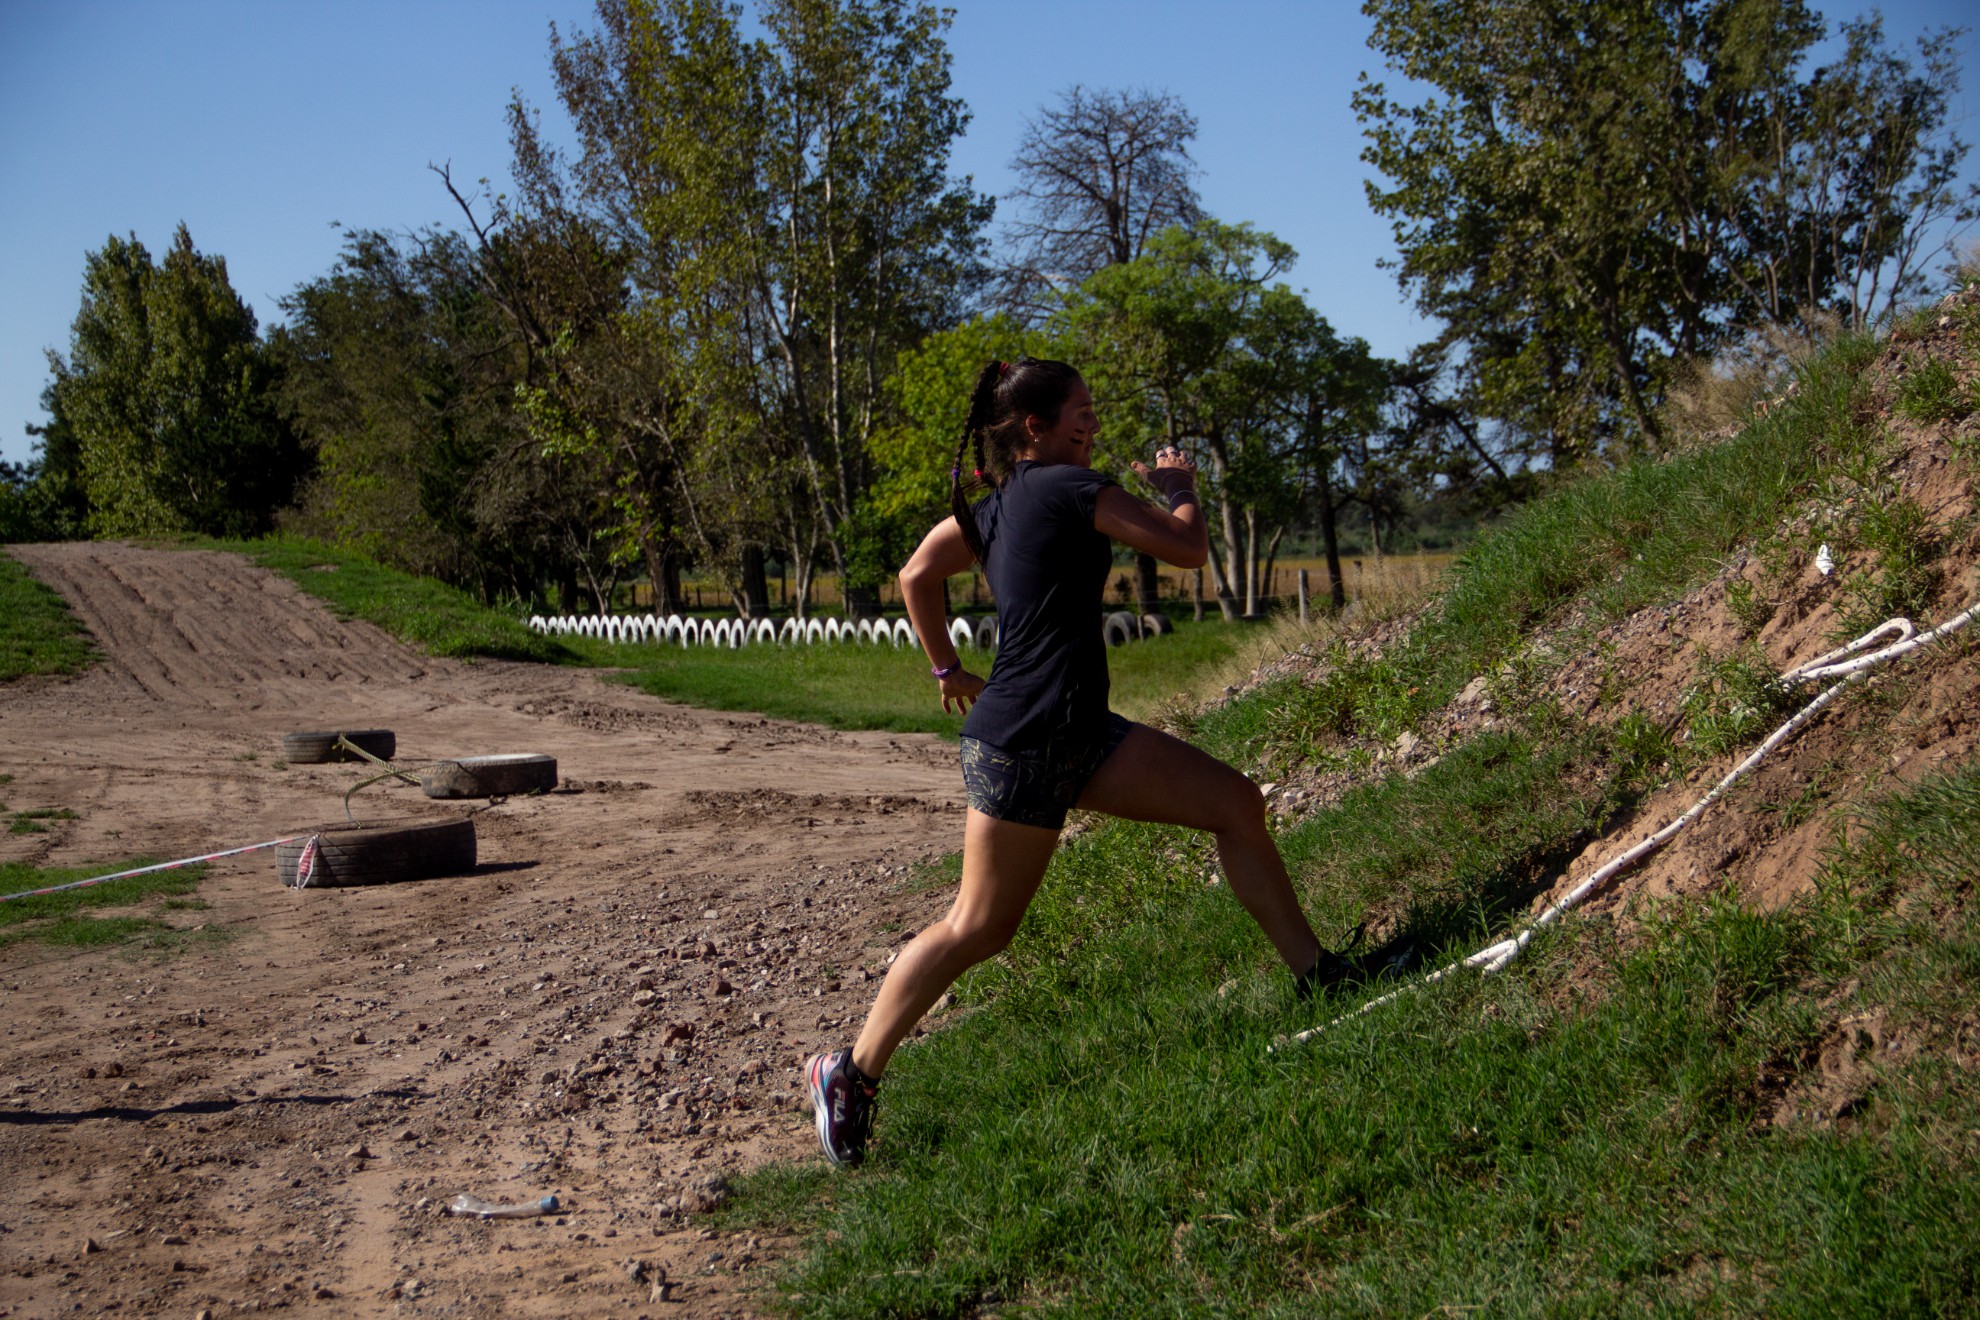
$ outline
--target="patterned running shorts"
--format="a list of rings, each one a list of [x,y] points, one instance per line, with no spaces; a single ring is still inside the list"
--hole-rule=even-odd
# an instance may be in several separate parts
[[[961,764],[970,807],[996,819],[1055,830],[1061,829],[1087,783],[1123,740],[1133,725],[1118,714],[1110,713],[1095,735],[1079,739],[1058,739],[1037,751],[1012,752],[967,736],[961,740]]]

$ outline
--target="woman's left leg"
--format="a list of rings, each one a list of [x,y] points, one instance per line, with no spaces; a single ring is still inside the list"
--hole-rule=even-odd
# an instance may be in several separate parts
[[[1179,739],[1136,724],[1085,786],[1077,804],[1080,808],[1134,820],[1180,825],[1210,832],[1216,837],[1220,861],[1233,892],[1296,976],[1308,973],[1321,958],[1321,947],[1300,905],[1268,826],[1263,795],[1247,776]]]

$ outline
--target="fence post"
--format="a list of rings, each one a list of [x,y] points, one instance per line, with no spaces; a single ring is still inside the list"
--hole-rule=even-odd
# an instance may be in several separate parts
[[[1301,625],[1305,626],[1308,621],[1308,606],[1309,588],[1308,569],[1300,568],[1297,573],[1297,583],[1299,619]]]

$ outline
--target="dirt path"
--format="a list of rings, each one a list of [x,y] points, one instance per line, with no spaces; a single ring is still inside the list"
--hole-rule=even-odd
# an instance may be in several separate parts
[[[277,1307],[331,1314],[696,1316],[755,1312],[765,1271],[792,1243],[710,1235],[690,1218],[728,1174],[767,1160],[809,1157],[812,1141],[796,1070],[806,1052],[847,1037],[890,953],[944,898],[902,892],[906,867],[951,849],[960,835],[960,787],[950,751],[934,738],[835,731],[673,706],[577,670],[421,657],[365,623],[340,623],[290,584],[233,556],[82,543],[12,550],[70,601],[106,658],[80,679],[0,686],[0,762],[9,808],[66,807],[80,814],[43,835],[0,835],[0,860],[61,864],[178,856],[280,836],[339,817],[351,767],[282,765],[278,736],[296,728],[392,727],[403,761],[516,750],[556,755],[565,786],[553,795],[500,803],[476,816],[481,865],[472,876],[360,890],[283,891],[268,852],[216,864],[199,891],[211,908],[162,914],[225,937],[172,957],[17,946],[0,952],[6,1014],[0,1117],[0,1315],[224,1315]],[[508,1202],[555,1193],[569,1209],[551,1219],[485,1223],[442,1218],[438,1208],[459,1191]],[[442,816],[461,809],[382,785],[360,794],[360,816]]]

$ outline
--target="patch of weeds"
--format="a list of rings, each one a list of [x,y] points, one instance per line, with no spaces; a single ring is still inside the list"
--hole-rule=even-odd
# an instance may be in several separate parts
[[[1857,543],[1875,553],[1875,567],[1852,574],[1844,586],[1849,606],[1840,613],[1840,629],[1852,637],[1893,616],[1914,617],[1925,605],[1939,582],[1940,545],[1923,508],[1906,497],[1866,500],[1858,519]]]
[[[1159,832],[1131,826],[1080,839],[1081,869],[1048,882],[1038,901],[1085,909],[1086,925],[1049,960],[1010,977],[979,1010],[897,1055],[868,1168],[848,1178],[815,1161],[742,1180],[722,1222],[789,1225],[807,1241],[784,1287],[792,1307],[816,1314],[970,1315],[1007,1298],[1042,1298],[1064,1314],[1427,1314],[1458,1307],[1522,1314],[1964,1314],[1980,1259],[1973,1234],[1917,1232],[1917,1224],[1974,1222],[1980,1211],[1970,1135],[1980,1128],[1980,1082],[1956,1064],[1956,1029],[1977,1012],[1970,858],[1980,849],[1980,769],[1881,803],[1838,852],[1815,898],[1758,912],[1728,894],[1666,903],[1620,940],[1595,921],[1569,922],[1498,978],[1450,978],[1293,1048],[1271,1049],[1275,1038],[1353,1007],[1361,995],[1307,1010],[1293,1007],[1258,933],[1225,890],[1163,881],[1138,904],[1147,862],[1173,846]],[[1873,1103],[1814,1132],[1784,1120],[1783,1090],[1813,1074],[1836,1018],[1870,1002],[1938,1046],[1867,1069]],[[1349,851],[1366,854],[1428,802],[1391,810],[1337,819]],[[1889,905],[1925,891],[1939,904],[1931,923],[1894,920]],[[1178,1089],[1177,1075],[1214,1081]]]
[[[194,898],[169,898],[161,905],[164,910],[187,910],[194,911],[207,910],[212,906],[202,899]]]
[[[441,582],[393,569],[356,551],[287,535],[256,540],[192,540],[187,543],[202,548],[239,553],[294,582],[304,591],[325,602],[338,617],[367,619],[401,640],[439,656],[496,658],[570,664],[577,659],[571,647],[532,631],[518,615],[485,606],[467,593]]]
[[[712,1227],[723,1233],[759,1229],[786,1231],[801,1224],[833,1204],[835,1191],[845,1176],[821,1160],[807,1160],[801,1163],[763,1166],[734,1180],[734,1193],[707,1216]]]
[[[1795,695],[1778,682],[1779,676],[1756,646],[1747,646],[1718,661],[1704,661],[1697,681],[1686,690],[1681,699],[1687,730],[1687,747],[1707,760],[1740,748],[1773,728],[1798,704]]]
[[[900,887],[901,892],[916,894],[947,888],[960,883],[963,854],[955,851],[932,862],[918,863],[912,866]]]
[[[1558,668],[1558,659],[1549,651],[1529,645],[1516,648],[1487,680],[1486,692],[1494,708],[1508,716],[1536,726],[1552,723],[1550,707],[1558,707],[1548,683]]]
[[[1774,615],[1775,605],[1763,597],[1753,582],[1744,578],[1734,578],[1726,586],[1726,601],[1729,612],[1745,634],[1750,636],[1761,631]]]
[[[1957,419],[1973,411],[1974,401],[1967,392],[1961,389],[1956,375],[1944,361],[1932,359],[1917,367],[1904,378],[1898,391],[1897,412],[1918,423],[1927,424]]]
[[[51,821],[69,821],[79,819],[78,813],[66,808],[34,809],[14,813],[9,830],[11,834],[35,834],[47,832],[47,826],[40,822]]]
[[[1195,735],[1233,760],[1271,777],[1291,766],[1311,763],[1348,738],[1366,737],[1386,743],[1407,729],[1421,709],[1420,692],[1400,663],[1355,652],[1344,643],[1336,641],[1326,652],[1326,666],[1311,683],[1289,678],[1263,685],[1244,700],[1207,711],[1195,721]]]
[[[155,895],[184,901],[207,871],[204,863],[173,870],[129,877],[93,886],[11,899],[0,904],[0,946],[30,941],[84,947],[126,942],[167,951],[181,948],[194,939],[205,941],[225,938],[225,932],[217,927],[194,932],[176,928],[152,917],[137,915],[95,920],[85,909],[130,906]],[[16,894],[144,866],[157,858],[137,858],[113,864],[86,868],[38,868],[21,863],[0,863],[0,893]]]
[[[1640,707],[1634,705],[1614,723],[1610,735],[1619,771],[1625,781],[1649,787],[1658,781],[1675,766],[1678,750],[1670,732]]]
[[[270,763],[270,768],[278,771],[288,769],[288,763],[284,760],[278,759]]]
[[[227,932],[215,926],[187,930],[153,918],[130,916],[100,918],[78,913],[33,925],[0,929],[0,948],[27,942],[74,948],[98,948],[119,945],[160,952],[177,952],[195,944],[211,944],[228,938]]]

